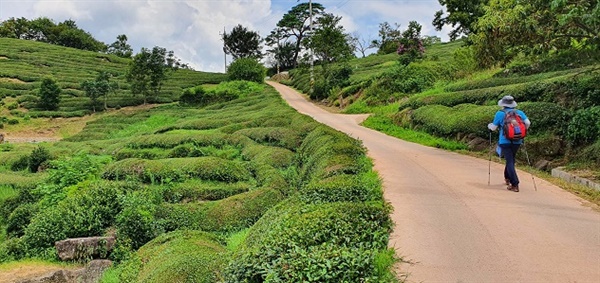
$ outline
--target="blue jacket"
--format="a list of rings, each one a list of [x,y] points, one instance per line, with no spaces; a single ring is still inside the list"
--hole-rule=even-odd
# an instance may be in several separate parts
[[[516,110],[513,108],[504,108],[504,109],[497,112],[492,123],[500,128],[499,137],[499,144],[522,144],[523,140],[514,141],[512,142],[505,137],[504,135],[503,124],[505,115],[506,115],[504,111],[509,110],[515,110],[520,117],[525,122],[526,126],[529,126],[530,121],[525,121],[529,119],[528,118],[524,112],[520,110]]]

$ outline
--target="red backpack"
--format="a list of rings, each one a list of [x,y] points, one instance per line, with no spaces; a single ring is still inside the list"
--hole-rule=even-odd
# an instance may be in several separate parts
[[[504,135],[508,140],[513,141],[517,141],[525,138],[527,133],[527,129],[520,115],[513,109],[503,110],[505,116],[503,126],[503,131]]]

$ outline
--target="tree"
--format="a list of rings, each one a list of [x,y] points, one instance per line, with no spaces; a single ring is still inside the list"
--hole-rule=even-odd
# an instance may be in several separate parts
[[[287,12],[277,24],[277,28],[268,36],[277,38],[275,39],[267,39],[267,42],[275,43],[283,40],[294,43],[295,45],[293,56],[294,64],[295,68],[298,64],[298,59],[299,55],[302,50],[302,45],[306,37],[309,36],[310,30],[310,16],[309,3],[302,3],[297,5]],[[315,21],[323,14],[324,8],[320,3],[312,3],[312,8],[313,20]]]
[[[374,41],[371,39],[366,39],[357,33],[353,33],[351,37],[349,42],[351,46],[353,46],[354,51],[356,52],[360,52],[363,58],[366,57],[366,51],[374,47],[372,43]]]
[[[131,85],[131,90],[134,95],[142,95],[145,104],[147,103],[148,99],[157,96],[161,89],[164,80],[166,79],[168,71],[174,69],[171,61],[167,61],[167,49],[156,46],[151,51],[146,48],[142,48],[140,53],[136,54],[129,66],[129,69],[126,75],[126,79]]]
[[[485,14],[476,22],[477,33],[472,36],[476,56],[480,66],[485,67],[499,63],[505,64],[516,55],[520,53],[528,55],[541,55],[556,51],[574,49],[598,50],[600,43],[600,1],[576,0],[571,1],[561,0],[531,0],[526,2],[514,0],[493,0],[485,9]]]
[[[133,54],[133,50],[129,44],[127,43],[128,37],[124,34],[122,34],[117,36],[117,40],[108,46],[107,54],[113,54],[119,57],[126,58],[131,58]]]
[[[228,68],[227,71],[228,78],[231,80],[243,80],[256,82],[263,83],[266,75],[266,69],[256,59],[252,58],[239,58],[232,62]]]
[[[23,39],[24,35],[29,31],[29,21],[25,18],[22,17],[17,19],[11,18],[1,23],[0,24],[0,37]]]
[[[317,20],[318,27],[310,37],[308,46],[313,49],[315,55],[322,63],[327,63],[345,60],[353,57],[353,50],[349,42],[349,35],[344,33],[344,27],[338,24],[342,18],[331,14],[322,14],[324,15]]]
[[[243,58],[249,58],[260,59],[264,56],[261,51],[262,47],[261,44],[262,40],[258,32],[251,31],[239,24],[234,27],[230,33],[225,33],[221,36],[224,42],[224,52],[227,54],[232,55],[234,59]]]
[[[398,43],[401,36],[400,25],[396,23],[393,28],[388,22],[384,22],[380,24],[378,33],[379,39],[373,40],[372,42],[372,46],[378,48],[377,54],[387,54],[392,53],[397,51]]]
[[[116,82],[112,83],[110,81],[111,74],[107,72],[103,71],[98,74],[95,81],[87,80],[81,83],[81,87],[85,91],[87,96],[90,97],[92,106],[94,112],[96,111],[96,107],[99,98],[104,98],[104,109],[107,109],[107,102],[108,94],[115,91],[118,86]]]
[[[399,41],[397,52],[400,56],[399,60],[402,65],[407,65],[417,59],[422,58],[425,50],[421,38],[421,34],[420,34],[422,27],[419,23],[415,21],[410,21],[407,29],[402,33],[402,37]]]
[[[39,96],[40,98],[39,103],[39,107],[45,110],[57,110],[60,102],[60,97],[61,89],[58,85],[54,79],[47,77],[42,80],[41,85],[39,92]]]
[[[436,29],[440,32],[445,25],[451,25],[454,29],[449,34],[450,40],[453,41],[460,37],[459,36],[464,35],[468,36],[475,31],[473,24],[484,14],[484,7],[490,0],[438,0],[439,3],[446,8],[446,13],[442,10],[440,10],[435,13],[435,17],[432,23]]]

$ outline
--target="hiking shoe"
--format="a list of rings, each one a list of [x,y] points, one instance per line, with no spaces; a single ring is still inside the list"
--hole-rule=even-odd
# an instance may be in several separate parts
[[[518,186],[514,186],[510,185],[506,188],[509,190],[515,192],[519,192],[519,188]]]
[[[509,186],[512,185],[510,183],[510,179],[505,179],[505,184]]]

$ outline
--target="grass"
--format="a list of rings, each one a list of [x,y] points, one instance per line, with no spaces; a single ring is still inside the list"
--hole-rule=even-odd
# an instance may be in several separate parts
[[[243,229],[243,230],[230,234],[227,239],[227,243],[226,247],[228,250],[233,252],[237,250],[240,245],[245,241],[249,231],[249,229]]]
[[[400,127],[394,124],[389,117],[378,115],[374,115],[366,119],[362,124],[366,127],[370,128],[400,139],[424,145],[453,151],[459,150],[463,150],[467,148],[465,144],[458,142],[436,137],[427,133],[412,130]]]
[[[11,186],[4,185],[0,185],[0,203],[5,200],[12,197],[16,196],[18,193],[19,192],[16,190]]]

